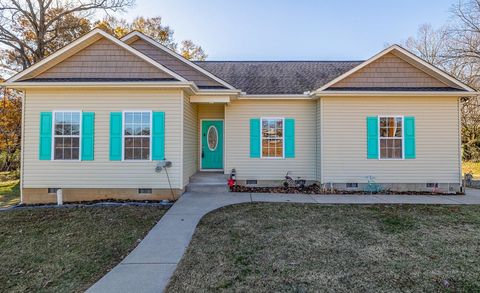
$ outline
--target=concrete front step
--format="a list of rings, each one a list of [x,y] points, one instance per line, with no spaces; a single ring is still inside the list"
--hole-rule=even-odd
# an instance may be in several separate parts
[[[227,192],[229,191],[227,183],[191,183],[187,185],[186,190],[187,191],[191,192],[212,193],[218,193]]]
[[[224,192],[228,192],[227,175],[219,172],[198,172],[190,178],[190,184],[187,185],[186,190],[191,192],[214,193]]]
[[[190,177],[190,183],[226,183],[227,181],[227,175],[217,172],[199,172]]]

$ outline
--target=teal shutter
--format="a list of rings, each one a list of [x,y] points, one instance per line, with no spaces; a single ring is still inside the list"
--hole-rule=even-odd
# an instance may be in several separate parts
[[[285,119],[285,158],[294,158],[295,156],[295,120],[293,119]]]
[[[111,112],[110,115],[110,160],[114,161],[118,161],[122,160],[122,112]]]
[[[258,118],[252,118],[254,119],[250,119],[250,157],[253,158],[260,158],[260,144],[261,146],[260,139],[260,119]]]
[[[378,128],[378,117],[376,116],[371,116],[367,117],[367,158],[370,159],[377,159],[379,158],[378,147],[378,135],[379,137]]]
[[[404,149],[405,159],[415,159],[416,157],[416,152],[415,131],[415,117],[404,117]]]
[[[165,112],[153,112],[152,115],[152,160],[165,160]]]
[[[94,118],[95,112],[82,112],[82,128],[81,159],[83,161],[89,161],[94,160]]]
[[[39,160],[51,160],[52,144],[52,112],[40,112],[40,130],[39,153]]]

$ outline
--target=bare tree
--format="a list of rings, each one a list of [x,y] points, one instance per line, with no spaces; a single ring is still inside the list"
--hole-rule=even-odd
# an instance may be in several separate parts
[[[25,69],[74,39],[85,33],[85,30],[91,27],[86,17],[98,11],[119,11],[133,4],[134,0],[65,0],[61,1],[55,0],[0,0],[0,43],[5,48],[2,53],[2,65],[16,71]]]
[[[405,44],[406,47],[426,61],[430,63],[443,68],[445,64],[448,45],[448,32],[446,28],[442,28],[437,30],[433,28],[430,24],[425,24],[420,26],[416,36],[408,38]]]
[[[457,4],[453,6],[452,11],[455,20],[449,27],[449,36],[451,40],[448,50],[452,56],[452,58],[458,60],[461,65],[460,76],[464,81],[477,88],[480,88],[480,77],[479,73],[480,69],[480,0],[460,0]]]
[[[480,89],[480,0],[460,0],[458,3],[452,6],[452,21],[445,26],[439,29],[435,29],[429,25],[424,25],[420,27],[416,36],[409,39],[403,44],[409,49],[427,61],[441,68],[450,74],[474,88]],[[480,100],[477,98],[463,98],[461,111],[462,115],[461,119],[463,155],[464,160],[480,161]]]

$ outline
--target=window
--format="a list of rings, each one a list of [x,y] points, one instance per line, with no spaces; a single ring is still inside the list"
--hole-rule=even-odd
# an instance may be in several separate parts
[[[283,126],[283,118],[261,118],[261,134],[262,142],[261,140],[262,150],[262,158],[283,158],[284,143]]]
[[[212,125],[213,126],[210,126],[207,132],[207,141],[208,147],[210,151],[215,151],[218,145],[218,131],[216,127]]]
[[[380,159],[403,159],[403,117],[399,116],[394,117],[379,117],[379,130]]]
[[[74,112],[54,112],[54,131],[53,136],[54,160],[79,160],[80,156],[80,134],[81,116],[79,111]]]
[[[124,112],[124,160],[150,160],[151,140],[151,112]]]

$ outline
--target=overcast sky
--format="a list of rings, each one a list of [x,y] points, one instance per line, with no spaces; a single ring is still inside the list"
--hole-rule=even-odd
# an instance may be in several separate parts
[[[172,26],[176,40],[191,39],[202,46],[209,55],[208,60],[362,60],[370,57],[382,49],[388,44],[398,43],[415,34],[420,24],[429,23],[435,26],[442,26],[450,17],[449,11],[455,0],[137,0],[137,6],[122,16],[130,19],[138,15],[149,16],[162,16],[165,23]]]

